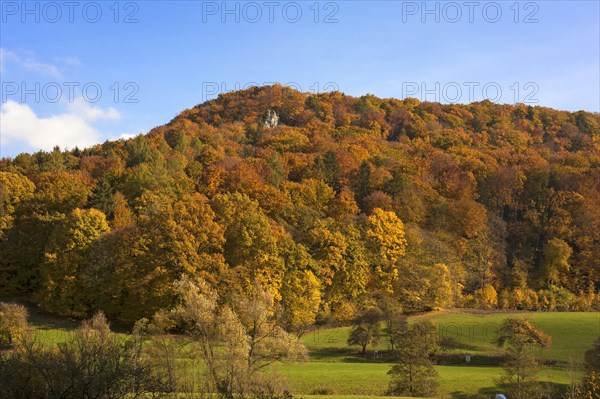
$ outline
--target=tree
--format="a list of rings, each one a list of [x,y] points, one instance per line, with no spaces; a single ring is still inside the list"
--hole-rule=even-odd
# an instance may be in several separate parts
[[[35,185],[26,176],[16,173],[0,171],[0,238],[4,231],[12,227],[15,209],[22,202],[31,199],[35,189]]]
[[[366,349],[369,344],[373,346],[377,344],[380,338],[380,331],[382,314],[380,310],[376,308],[370,308],[364,312],[357,318],[348,338],[348,345],[352,346],[357,345],[362,348],[361,354],[366,354]]]
[[[598,304],[600,244],[600,180],[599,165],[600,115],[587,112],[572,113],[545,108],[494,104],[488,101],[466,105],[348,96],[338,92],[311,95],[273,85],[229,93],[181,113],[168,124],[132,139],[109,141],[84,149],[41,151],[0,160],[0,293],[48,301],[48,309],[78,308],[68,314],[80,317],[102,308],[110,319],[130,324],[172,304],[176,297],[172,283],[183,274],[205,279],[226,299],[252,290],[255,280],[271,293],[287,328],[299,333],[319,317],[348,323],[370,298],[395,297],[407,312],[457,305],[530,309],[588,309]],[[102,210],[110,227],[82,251],[63,251],[53,232],[68,221],[73,210]],[[280,125],[265,130],[263,117],[268,109],[280,116]]]
[[[503,365],[504,375],[500,378],[499,382],[507,386],[507,392],[511,398],[520,399],[529,399],[536,396],[539,393],[540,387],[535,378],[541,367],[541,366],[534,352],[540,348],[545,348],[551,344],[551,337],[529,322],[523,319],[507,318],[502,324],[499,330],[500,335],[496,343],[500,346],[508,345],[507,354],[508,358]]]
[[[407,330],[408,326],[407,318],[403,313],[402,307],[398,301],[388,297],[384,297],[380,306],[386,326],[386,330],[391,350],[395,350],[397,345],[397,341],[401,334]]]
[[[102,179],[94,188],[91,196],[89,201],[91,206],[103,212],[109,219],[113,218],[115,209],[114,190],[107,179]]]
[[[315,261],[314,269],[317,276],[324,285],[331,286],[336,273],[340,269],[345,265],[346,257],[344,256],[348,246],[348,238],[342,232],[337,230],[332,219],[322,219],[316,221],[308,232],[306,239],[309,249]]]
[[[90,309],[88,296],[89,290],[97,282],[93,281],[85,281],[84,275],[85,265],[90,247],[109,229],[105,216],[101,211],[95,209],[83,210],[77,208],[55,228],[50,238],[45,251],[45,260],[41,268],[41,276],[42,282],[39,294],[39,305],[45,309],[58,314],[80,317],[84,317]]]
[[[427,310],[443,308],[453,303],[453,299],[454,291],[449,268],[444,264],[440,263],[436,263],[432,265],[423,264],[412,259],[401,261],[402,267],[399,272],[399,277],[397,281],[394,285],[394,291],[406,308],[410,310]],[[414,253],[409,256],[413,257]]]
[[[370,250],[375,268],[376,286],[380,287],[387,292],[392,292],[392,283],[398,278],[398,271],[396,263],[399,258],[405,254],[407,245],[405,237],[404,226],[394,211],[385,211],[379,208],[375,208],[372,213],[367,219],[365,232],[367,241],[367,245]]]
[[[62,171],[58,172],[42,172],[32,177],[37,189],[29,200],[21,201],[15,210],[17,217],[12,221],[13,227],[0,241],[0,250],[2,254],[0,261],[0,282],[8,291],[31,294],[40,283],[41,265],[44,261],[44,255],[47,243],[55,227],[71,212],[75,209],[84,207],[90,194],[88,179],[78,172],[70,173]],[[10,189],[13,184],[9,178],[8,187],[15,195],[20,195],[18,190]],[[23,185],[28,186],[27,182],[22,180]],[[14,203],[14,199],[9,202]]]
[[[17,344],[27,336],[29,332],[29,327],[27,319],[28,315],[27,309],[21,304],[0,302],[0,348],[5,347],[10,347]]]
[[[133,212],[132,212],[126,199],[122,193],[116,192],[114,195],[112,200],[114,204],[113,215],[113,219],[111,225],[111,229],[116,229],[121,228],[132,225],[134,222]]]
[[[587,371],[581,383],[575,387],[575,394],[578,399],[596,399],[600,397],[600,337],[593,344],[592,348],[586,351],[585,356]]]
[[[32,200],[30,211],[40,214],[55,214],[53,213],[67,214],[77,208],[83,208],[92,193],[90,189],[89,182],[81,173],[55,172],[43,172],[36,178],[36,192]]]
[[[352,308],[354,302],[366,293],[370,276],[370,267],[367,254],[359,227],[353,224],[350,224],[341,231],[341,236],[344,240],[344,248],[341,254],[341,260],[337,267],[330,287],[324,291],[324,296],[327,304],[332,307],[334,319],[341,321],[349,321],[354,317],[354,313],[344,311]]]
[[[171,310],[171,314],[199,345],[200,354],[206,375],[214,392],[227,398],[232,398],[236,395],[252,394],[265,388],[260,384],[269,384],[259,372],[271,364],[278,362],[303,359],[306,355],[306,349],[297,338],[283,330],[276,321],[273,297],[269,291],[263,289],[257,284],[249,295],[235,298],[232,305],[224,304],[216,291],[201,279],[192,279],[184,276],[175,284],[181,300],[178,305]]]
[[[479,303],[481,307],[485,309],[493,308],[498,304],[498,299],[497,292],[494,287],[490,285],[487,285],[482,288],[476,291],[476,296]]]
[[[438,387],[437,373],[433,367],[432,357],[438,348],[438,337],[436,327],[430,322],[419,322],[398,333],[396,340],[396,349],[395,354],[397,362],[388,373],[392,377],[388,390],[388,394],[396,396],[429,397],[436,395]]]
[[[340,179],[341,173],[337,158],[333,151],[330,150],[324,153],[323,157],[319,156],[316,158],[313,166],[315,170],[317,177],[324,181],[327,184],[337,193],[341,192],[342,185]]]
[[[371,190],[371,176],[372,172],[370,164],[367,161],[363,161],[360,166],[358,170],[356,175],[355,188],[356,197],[359,203],[362,204],[364,198],[370,194]]]
[[[551,344],[552,340],[550,336],[545,333],[540,329],[531,323],[524,319],[512,318],[508,318],[501,325],[499,332],[501,334],[497,340],[497,345],[502,346],[506,345],[517,349],[527,345],[531,345],[540,348],[546,348]]]
[[[364,206],[363,207],[366,214],[371,214],[375,208],[379,208],[386,211],[390,211],[393,210],[393,198],[389,195],[381,191],[374,191],[374,192],[365,197],[363,201]]]
[[[562,281],[564,274],[570,270],[570,266],[569,259],[573,253],[572,248],[567,243],[562,240],[557,238],[553,238],[547,242],[543,250],[544,259],[542,265],[540,273],[540,281],[541,281],[548,286]]]
[[[161,308],[171,306],[176,297],[173,284],[183,274],[199,276],[213,282],[222,276],[225,266],[222,253],[224,240],[222,227],[215,221],[215,215],[205,197],[199,194],[173,201],[166,198],[147,193],[137,200],[138,223],[131,222],[104,235],[94,246],[89,255],[90,261],[85,270],[86,280],[96,282],[92,302],[112,318],[130,325],[142,317],[150,317]]]
[[[284,263],[279,244],[282,232],[274,227],[271,221],[260,208],[258,203],[244,194],[236,193],[220,195],[213,198],[212,204],[221,224],[225,227],[224,256],[231,269],[231,282],[236,285],[228,288],[232,290],[239,290],[250,287],[255,279],[257,280],[274,295],[277,300],[281,299],[280,291],[284,275]]]
[[[314,324],[321,302],[321,293],[320,289],[321,285],[311,270],[290,270],[284,278],[284,282],[282,288],[282,303],[284,307],[284,312],[288,326],[293,330],[301,334]]]

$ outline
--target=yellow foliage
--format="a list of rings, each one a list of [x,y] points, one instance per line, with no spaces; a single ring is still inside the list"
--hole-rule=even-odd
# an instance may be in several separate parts
[[[491,308],[495,307],[498,303],[498,297],[496,289],[492,285],[488,285],[476,291],[476,295],[480,304],[484,308]]]

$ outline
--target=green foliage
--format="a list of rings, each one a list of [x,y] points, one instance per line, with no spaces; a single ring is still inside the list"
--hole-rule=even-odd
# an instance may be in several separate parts
[[[381,311],[376,308],[370,308],[363,312],[357,319],[354,326],[352,328],[349,336],[347,342],[350,346],[356,345],[362,347],[362,355],[366,354],[366,349],[368,345],[376,345],[380,339],[381,321],[383,316]]]
[[[412,397],[419,397],[436,396],[439,384],[436,379],[438,375],[433,366],[432,356],[438,350],[438,337],[435,325],[430,322],[419,322],[406,329],[397,332],[395,356],[396,354],[397,362],[388,373],[392,376],[388,391],[389,395],[404,395]]]
[[[338,395],[345,395],[342,399],[349,399],[347,395],[371,395],[381,396],[389,384],[390,376],[386,374],[392,366],[386,334],[386,328],[382,328],[382,337],[375,349],[379,350],[378,358],[351,353],[346,342],[351,327],[324,327],[304,334],[301,338],[311,354],[309,363],[289,363],[273,365],[268,371],[287,380],[285,388],[295,396],[306,396],[319,389]],[[465,351],[473,355],[473,363],[467,366],[463,364],[434,366],[439,375],[440,393],[447,396],[477,396],[484,392],[503,392],[504,388],[496,385],[496,379],[502,372],[501,367],[477,364],[482,360],[497,358],[500,354],[496,345],[489,342],[499,324],[507,317],[519,317],[518,313],[467,311],[463,312],[443,311],[407,317],[410,324],[427,318],[436,324],[442,337],[454,337],[463,349],[457,349],[451,353],[459,354]],[[598,315],[593,313],[540,312],[528,314],[532,321],[553,336],[553,346],[538,355],[546,360],[557,361],[558,366],[546,368],[539,373],[539,380],[553,382],[555,387],[568,384],[571,380],[562,364],[572,356],[582,358],[585,351],[591,347],[597,336]],[[174,348],[176,353],[170,355],[171,362],[160,367],[175,367],[175,371],[183,377],[178,386],[190,379],[202,377],[202,369],[195,367],[190,358],[191,346],[187,337],[179,335],[147,336],[146,345],[147,353],[157,360],[166,358],[165,349]],[[36,340],[45,345],[52,345],[72,339],[72,331],[77,325],[71,321],[41,314],[32,309],[30,319]],[[575,378],[578,383],[582,375],[578,373]],[[440,356],[444,356],[444,351],[439,351]]]
[[[596,371],[600,371],[600,338],[598,338],[593,344],[592,348],[585,352],[585,359],[586,363],[590,369]]]
[[[549,346],[551,342],[551,337],[529,322],[523,319],[509,318],[504,321],[500,329],[500,335],[498,339],[498,345],[508,344],[507,359],[503,365],[504,373],[498,382],[507,385],[507,394],[516,399],[528,399],[539,395],[542,388],[540,384],[536,381],[536,377],[542,367],[537,358],[536,349]]]

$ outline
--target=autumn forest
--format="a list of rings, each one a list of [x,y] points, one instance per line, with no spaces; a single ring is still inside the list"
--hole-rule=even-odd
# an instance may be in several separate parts
[[[173,305],[177,295],[174,282],[185,276],[202,278],[225,300],[260,284],[280,307],[286,329],[301,332],[316,324],[349,322],[366,309],[392,301],[408,313],[451,307],[494,309],[587,311],[600,309],[600,114],[581,111],[568,112],[537,106],[495,104],[487,101],[464,105],[378,98],[369,94],[358,98],[335,92],[308,94],[278,85],[227,93],[183,112],[167,124],[131,139],[108,142],[91,147],[23,154],[0,161],[0,293],[28,298],[49,313],[85,319],[101,309],[109,320],[127,325]]]

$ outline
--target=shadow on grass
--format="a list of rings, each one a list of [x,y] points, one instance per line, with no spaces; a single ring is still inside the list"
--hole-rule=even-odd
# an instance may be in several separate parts
[[[460,391],[455,391],[450,393],[452,399],[487,399],[494,398],[496,394],[502,393],[506,392],[506,386],[500,385],[502,386],[488,387],[480,388],[476,394],[462,392]],[[540,394],[540,399],[544,395],[550,395],[545,397],[557,398],[560,397],[567,391],[568,386],[567,384],[555,383],[546,381],[542,381],[544,389],[543,393]],[[530,398],[533,399],[539,399],[537,398]]]
[[[477,394],[473,394],[457,391],[451,393],[451,397],[454,399],[487,399],[494,398],[495,394],[502,393],[501,389],[497,387],[486,387],[479,389]]]
[[[59,330],[72,331],[81,326],[83,320],[91,318],[92,314],[82,319],[78,319],[54,315],[47,312],[39,308],[36,302],[25,296],[17,296],[4,293],[0,293],[0,302],[5,302],[21,304],[27,308],[28,314],[28,320],[32,327],[39,331]],[[111,331],[125,334],[131,332],[131,326],[111,322]]]
[[[386,351],[378,352],[377,357],[371,350],[364,355],[352,348],[318,348],[310,351],[310,359],[316,361],[325,361],[351,363],[388,363],[393,362],[394,359],[391,353]]]
[[[468,366],[466,365],[475,366],[500,366],[506,359],[506,357],[502,355],[485,355],[483,354],[471,355],[470,359],[470,363],[467,364],[465,358],[465,354],[443,354],[437,357],[437,365],[453,365],[462,366],[460,365]]]

